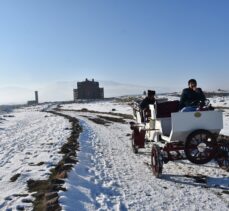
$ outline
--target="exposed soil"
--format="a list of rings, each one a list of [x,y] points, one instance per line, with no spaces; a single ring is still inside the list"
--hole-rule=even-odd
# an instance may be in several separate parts
[[[10,178],[11,183],[12,182],[15,182],[18,178],[18,176],[19,178],[21,174],[19,173],[16,174]]]
[[[125,123],[127,122],[122,118],[118,118],[109,116],[104,116],[98,115],[98,117],[112,122]]]
[[[104,126],[109,126],[109,124],[110,122],[100,118],[88,117],[87,118],[97,124],[106,125]]]

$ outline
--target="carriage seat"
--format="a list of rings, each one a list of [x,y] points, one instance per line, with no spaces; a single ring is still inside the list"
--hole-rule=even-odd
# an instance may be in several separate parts
[[[156,117],[159,118],[171,117],[171,113],[176,112],[180,111],[179,110],[179,101],[177,100],[173,100],[175,101],[169,101],[158,103],[156,103]]]

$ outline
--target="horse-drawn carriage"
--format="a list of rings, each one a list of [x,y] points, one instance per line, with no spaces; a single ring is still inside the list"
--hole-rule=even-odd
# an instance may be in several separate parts
[[[166,99],[158,99],[155,104],[149,105],[149,109],[142,111],[140,110],[138,105],[134,104],[133,109],[135,122],[131,122],[130,124],[133,131],[132,136],[132,147],[134,152],[137,153],[140,148],[145,148],[147,142],[152,143],[151,158],[151,165],[153,173],[157,178],[162,174],[163,163],[174,160],[187,159],[193,163],[198,164],[204,164],[214,159],[216,159],[220,167],[229,170],[229,143],[227,142],[218,140],[218,136],[223,126],[222,112],[214,110],[209,104],[199,107],[195,111],[187,112],[183,112],[179,111],[179,101],[169,101]]]

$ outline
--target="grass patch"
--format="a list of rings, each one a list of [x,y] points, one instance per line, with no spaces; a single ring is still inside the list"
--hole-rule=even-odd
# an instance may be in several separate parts
[[[101,112],[85,109],[77,110],[71,109],[67,110],[69,109],[61,109],[57,108],[54,110],[59,111],[65,111],[80,112],[86,112],[98,114],[107,114],[115,116],[117,116],[121,117],[125,119],[133,119],[133,116],[128,114],[117,113],[109,112]]]
[[[222,191],[222,193],[227,194],[229,194],[229,190],[226,190]]]
[[[126,123],[126,122],[123,118],[119,118],[108,116],[104,116],[98,115],[98,117],[109,121],[121,123]]]
[[[88,117],[88,119],[97,124],[99,124],[103,125],[108,126],[110,122],[109,121],[105,121],[105,120],[100,118],[96,118]]]

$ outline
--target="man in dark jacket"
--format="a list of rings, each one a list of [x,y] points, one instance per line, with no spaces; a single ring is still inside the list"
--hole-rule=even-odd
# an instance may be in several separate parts
[[[200,102],[204,102],[206,99],[206,98],[201,88],[197,88],[197,81],[194,79],[190,79],[188,82],[188,88],[183,89],[180,100],[180,109],[181,109],[185,107],[193,107],[198,106]]]
[[[153,90],[148,90],[148,94],[146,98],[144,99],[143,100],[140,105],[140,107],[142,110],[147,109],[149,108],[149,104],[154,104],[155,102],[155,91]]]
[[[150,112],[149,107],[150,104],[154,104],[155,102],[155,91],[153,90],[148,90],[148,92],[147,97],[144,98],[140,104],[141,114],[141,116],[142,122],[147,121],[148,121],[148,117],[150,116]]]

